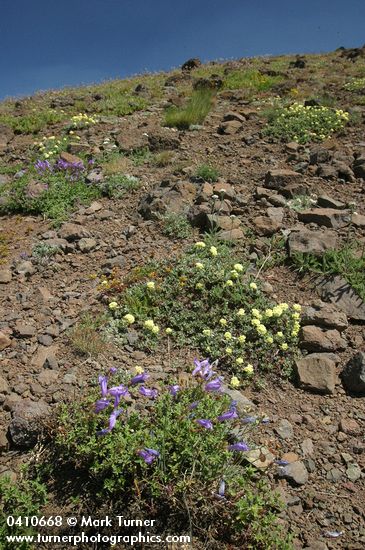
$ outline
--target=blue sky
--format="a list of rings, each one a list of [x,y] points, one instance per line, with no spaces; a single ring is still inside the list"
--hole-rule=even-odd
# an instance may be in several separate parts
[[[203,60],[225,59],[259,55],[307,52],[326,52],[341,46],[350,47],[361,46],[365,41],[365,0],[234,0],[57,0],[0,0],[1,13],[0,26],[0,97],[27,95],[39,90],[96,82],[111,78],[128,76],[146,71],[168,70],[181,64],[189,57],[199,57]]]

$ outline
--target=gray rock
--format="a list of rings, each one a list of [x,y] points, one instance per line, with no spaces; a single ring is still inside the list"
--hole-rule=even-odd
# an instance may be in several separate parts
[[[30,275],[34,274],[36,270],[31,261],[23,260],[25,261],[20,261],[16,266],[15,270],[17,274],[24,275]]]
[[[86,253],[87,253],[91,251],[97,246],[97,242],[95,239],[91,238],[81,238],[78,243],[78,247],[81,252]]]
[[[296,253],[306,254],[309,253],[317,256],[321,256],[328,250],[335,250],[337,247],[337,237],[335,233],[331,231],[324,231],[322,232],[305,230],[299,231],[292,231],[289,236],[287,242],[290,257],[291,256]]]
[[[334,393],[336,380],[336,365],[334,361],[327,357],[327,354],[315,353],[307,356],[295,362],[295,368],[299,383],[303,388],[320,393],[330,394]]]
[[[87,238],[91,236],[89,232],[86,228],[81,225],[76,224],[67,222],[63,224],[58,233],[58,235],[60,238],[70,242],[77,241],[83,238]]]
[[[301,325],[315,325],[327,328],[334,328],[341,332],[348,327],[348,323],[346,315],[342,312],[338,310],[334,304],[327,304],[321,301],[318,301],[307,307],[303,310],[301,318]]]
[[[297,461],[281,467],[279,469],[279,477],[285,478],[290,482],[294,483],[296,485],[304,485],[308,480],[308,472],[305,466],[302,461]]]
[[[303,176],[295,171],[288,169],[274,169],[267,172],[265,176],[265,187],[272,189],[280,189],[285,188],[289,184],[298,183],[303,181]]]
[[[352,463],[347,466],[346,473],[346,475],[350,481],[354,482],[361,478],[361,469],[357,463]]]
[[[0,284],[5,284],[9,283],[12,279],[12,274],[10,270],[8,269],[3,269],[1,270],[0,271]]]
[[[317,225],[337,229],[347,226],[351,220],[351,212],[346,210],[340,210],[329,208],[315,208],[298,212],[298,219],[304,223],[316,223]]]
[[[223,390],[232,400],[237,402],[237,411],[241,414],[245,414],[250,411],[254,410],[256,408],[253,402],[246,397],[238,390],[232,389],[226,386],[223,386]]]
[[[0,377],[0,394],[8,394],[9,392],[9,386],[7,380],[1,376]]]
[[[51,335],[45,334],[43,334],[38,336],[38,342],[44,346],[51,346],[53,342],[53,339]]]
[[[344,278],[338,275],[330,277],[322,277],[317,279],[317,289],[322,299],[326,301],[334,303],[338,309],[342,311],[351,319],[356,320],[365,321],[365,305],[362,300]]]
[[[18,336],[22,338],[30,338],[36,334],[36,328],[33,326],[25,323],[19,322],[18,322],[15,327],[15,331],[17,335]]]
[[[359,352],[351,358],[346,365],[341,373],[342,382],[346,390],[361,395],[365,396],[365,352]]]
[[[12,442],[16,447],[28,449],[35,445],[42,430],[42,421],[50,414],[50,406],[42,400],[35,402],[28,399],[23,399],[16,404],[13,411],[12,418],[9,428],[9,432]]]
[[[302,327],[299,337],[300,337],[300,347],[309,351],[316,352],[328,352],[347,349],[347,342],[336,329],[325,330],[313,325],[307,325]]]
[[[290,439],[293,437],[294,433],[293,427],[291,423],[287,420],[283,418],[275,428],[276,433],[283,439]]]
[[[11,346],[12,342],[8,335],[0,331],[0,352],[7,348]]]

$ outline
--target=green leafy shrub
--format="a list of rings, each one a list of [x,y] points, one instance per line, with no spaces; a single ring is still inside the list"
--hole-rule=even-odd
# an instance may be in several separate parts
[[[182,108],[172,107],[168,109],[165,115],[165,125],[171,127],[175,127],[182,130],[191,128],[189,126],[202,124],[212,107],[213,103],[214,93],[210,90],[203,90],[196,90],[191,96],[186,106]]]
[[[181,214],[170,213],[161,217],[162,227],[162,232],[166,235],[173,238],[184,239],[191,237],[193,233],[193,230],[185,215]]]
[[[37,515],[42,505],[46,503],[47,492],[45,486],[37,480],[31,480],[23,479],[17,482],[13,482],[7,477],[0,477],[0,550],[27,550],[34,547],[25,541],[14,543],[6,540],[7,536],[24,536],[34,534],[34,528],[23,525],[21,526],[16,525],[12,526],[7,525],[6,520],[8,516],[19,517]]]
[[[63,113],[53,110],[47,110],[43,111],[39,110],[23,116],[14,116],[7,114],[0,114],[0,124],[4,124],[11,127],[16,134],[35,134],[37,133],[47,126],[61,122],[65,119],[66,115]]]
[[[88,505],[98,509],[101,503],[109,503],[113,510],[127,510],[136,506],[140,514],[149,509],[149,517],[164,517],[160,527],[165,530],[174,525],[174,532],[185,532],[189,523],[193,536],[203,540],[213,533],[219,540],[249,548],[269,550],[290,548],[287,536],[281,530],[277,522],[277,515],[280,505],[277,497],[269,491],[262,479],[258,484],[254,466],[244,460],[249,447],[246,441],[250,432],[260,424],[260,419],[237,412],[237,405],[216,386],[222,384],[209,361],[196,362],[192,377],[181,386],[176,384],[151,387],[148,381],[148,374],[140,369],[138,374],[130,380],[126,372],[113,372],[109,377],[99,376],[101,396],[94,390],[85,398],[63,408],[54,449],[58,465],[67,471],[74,471],[82,480],[86,495],[93,495]],[[147,399],[148,405],[142,405],[142,401]]]
[[[95,186],[86,183],[84,173],[80,173],[73,179],[69,174],[62,172],[53,172],[47,171],[42,174],[37,174],[37,186],[33,187],[32,182],[35,172],[31,169],[22,176],[10,183],[2,187],[1,194],[5,199],[4,204],[0,206],[0,211],[13,213],[16,212],[34,214],[40,214],[48,218],[52,219],[57,223],[64,221],[75,207],[79,204],[88,204],[94,199],[101,196],[101,191]]]
[[[343,128],[349,119],[349,114],[341,110],[337,110],[322,106],[305,106],[299,103],[295,103],[289,106],[273,110],[269,115],[269,124],[266,130],[267,135],[286,140],[294,140],[302,144],[312,141],[322,141],[330,136],[335,132]]]
[[[297,350],[297,335],[299,331],[300,305],[295,305],[293,310],[286,304],[272,304],[260,290],[259,285],[244,273],[247,265],[234,260],[231,248],[222,244],[218,249],[203,242],[199,242],[183,256],[172,262],[162,263],[153,273],[149,280],[130,284],[126,280],[126,290],[119,296],[115,296],[108,307],[113,313],[111,329],[123,343],[127,335],[129,324],[138,332],[139,338],[136,345],[143,347],[155,347],[161,337],[160,327],[172,332],[171,337],[177,345],[189,345],[218,360],[232,372],[251,375],[255,368],[259,370],[274,365],[278,368],[291,361]],[[133,323],[129,322],[128,315],[132,315]]]
[[[117,174],[107,177],[99,186],[103,194],[104,194],[110,198],[120,198],[126,195],[126,194],[139,188],[140,184],[139,179],[133,176],[121,174]]]
[[[201,164],[198,168],[196,172],[196,177],[205,181],[213,183],[218,181],[219,175],[219,171],[215,168],[211,166],[206,164]]]

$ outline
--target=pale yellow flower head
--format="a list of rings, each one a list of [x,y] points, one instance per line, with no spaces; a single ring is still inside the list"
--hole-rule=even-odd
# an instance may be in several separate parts
[[[113,301],[109,303],[109,308],[110,310],[114,310],[118,308],[119,307],[117,302]]]
[[[199,241],[195,243],[195,247],[197,248],[201,248],[202,249],[206,247],[206,244],[204,242],[200,241]]]
[[[240,386],[240,381],[236,376],[232,376],[231,380],[230,381],[230,385],[234,388],[236,388]]]
[[[146,287],[150,290],[155,290],[155,282],[153,281],[149,281],[148,283],[147,281]]]
[[[227,320],[223,318],[221,318],[219,322],[221,326],[226,326],[227,324]]]
[[[250,289],[253,290],[257,290],[257,288],[258,288],[256,283],[252,282],[249,284]]]
[[[243,368],[243,371],[247,374],[249,375],[253,374],[254,370],[254,369],[253,365],[249,364],[247,366]]]
[[[144,372],[144,368],[140,366],[135,366],[135,372],[138,374],[142,374]]]
[[[165,329],[165,333],[168,335],[172,334],[173,330],[172,328],[168,327]]]
[[[244,269],[242,264],[238,263],[236,263],[233,267],[235,271],[240,272],[244,271],[242,270]]]
[[[135,321],[135,317],[131,314],[126,314],[123,318],[127,323],[128,324],[133,324]]]
[[[211,246],[210,248],[210,252],[212,256],[217,256],[218,252],[216,247],[215,246]]]

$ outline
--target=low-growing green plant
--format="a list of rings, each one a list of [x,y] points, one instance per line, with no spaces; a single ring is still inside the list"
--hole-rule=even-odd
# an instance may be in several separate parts
[[[44,128],[49,125],[61,122],[65,119],[66,115],[55,110],[38,110],[26,115],[20,116],[13,116],[9,114],[0,114],[0,124],[4,124],[12,128],[16,134],[36,134]]]
[[[344,85],[344,89],[353,92],[365,91],[365,77],[361,77],[359,78],[355,78],[353,79],[349,82]]]
[[[161,217],[162,227],[162,232],[166,235],[173,238],[184,239],[191,237],[193,233],[193,230],[185,215],[181,214],[170,213]]]
[[[110,198],[120,198],[126,195],[126,194],[139,188],[140,184],[140,180],[134,176],[123,174],[116,174],[105,178],[99,186],[103,194],[104,194]]]
[[[85,178],[84,167],[80,165],[67,165],[65,170],[57,170],[47,161],[38,161],[35,169],[30,169],[17,179],[1,188],[1,194],[5,200],[0,208],[1,212],[15,212],[35,214],[41,214],[47,218],[53,219],[56,224],[65,220],[77,204],[88,204],[94,199],[101,196],[101,191],[98,187],[86,183]],[[38,180],[35,186],[33,180],[34,175]]]
[[[272,76],[260,73],[260,71],[252,69],[244,70],[235,70],[228,73],[224,79],[224,88],[234,90],[243,88],[252,91],[260,92],[261,91],[267,91],[282,80],[282,76]]]
[[[215,167],[205,164],[203,164],[198,167],[195,175],[198,178],[211,183],[217,182],[219,177],[219,171]]]
[[[20,542],[8,541],[6,537],[13,536],[29,536],[34,534],[35,528],[25,525],[25,521],[24,517],[38,516],[41,506],[45,504],[47,499],[47,493],[45,485],[36,480],[28,480],[24,478],[15,482],[11,481],[9,477],[3,476],[0,479],[0,550],[28,550],[34,546],[26,541]],[[7,519],[11,515],[15,520],[19,517],[23,518],[22,525],[8,525]]]
[[[365,252],[364,248],[355,243],[351,243],[338,250],[326,251],[321,257],[310,254],[295,253],[291,257],[291,261],[297,270],[301,273],[319,273],[327,275],[340,275],[345,278],[363,300],[365,300]]]
[[[302,144],[312,141],[322,141],[330,136],[335,132],[342,129],[349,120],[349,114],[339,109],[334,109],[322,106],[304,106],[303,104],[295,103],[287,107],[279,108],[271,111],[268,115],[268,120],[269,124],[266,130],[266,134],[278,138],[286,140],[294,140]]]
[[[165,118],[165,125],[171,127],[175,127],[182,130],[187,130],[194,125],[202,124],[213,106],[214,91],[204,89],[202,90],[197,90],[193,92],[186,106],[181,108],[175,107],[171,107],[166,111]]]
[[[52,257],[60,252],[60,247],[56,245],[51,245],[46,242],[39,242],[33,246],[32,253],[32,257],[41,263],[48,263]]]
[[[100,101],[93,103],[93,108],[95,112],[103,115],[116,116],[121,117],[146,108],[148,104],[147,100],[144,98],[131,93],[128,90],[122,89],[116,85],[111,85],[109,89],[104,88],[101,92],[102,98]]]
[[[140,166],[151,160],[152,156],[152,154],[149,149],[148,147],[143,147],[145,148],[136,149],[129,154],[128,157],[132,162],[134,166]]]
[[[297,336],[299,331],[300,305],[295,305],[293,310],[286,303],[272,304],[259,289],[259,283],[244,274],[247,264],[234,259],[231,248],[223,244],[218,247],[203,242],[199,242],[181,257],[173,261],[162,263],[152,279],[129,286],[120,296],[114,296],[108,307],[113,313],[111,328],[122,342],[127,337],[129,325],[139,334],[137,344],[141,347],[155,347],[162,336],[162,328],[171,332],[171,337],[177,345],[189,345],[218,360],[233,373],[242,373],[250,377],[255,369],[260,370],[275,365],[279,371],[286,358],[293,358],[297,351]]]
[[[293,198],[287,201],[287,206],[292,209],[296,211],[301,211],[306,209],[311,208],[316,204],[316,200],[312,197],[309,195],[298,195]]]
[[[94,390],[82,399],[63,407],[53,451],[58,465],[82,478],[85,493],[94,495],[89,505],[97,509],[100,503],[108,503],[112,510],[127,509],[137,505],[140,513],[148,509],[153,516],[163,516],[162,528],[167,529],[174,525],[174,532],[185,531],[190,523],[190,534],[198,539],[207,539],[214,525],[214,533],[219,540],[258,550],[291,549],[289,539],[279,526],[277,516],[281,506],[277,496],[269,491],[263,479],[258,482],[255,467],[244,457],[250,450],[247,440],[251,432],[259,427],[261,419],[237,410],[237,405],[222,390],[222,378],[217,375],[214,364],[196,359],[192,376],[181,385],[172,381],[157,387],[149,383],[149,374],[138,367],[137,375],[130,379],[127,373],[113,368],[108,376],[99,376],[100,393]]]

